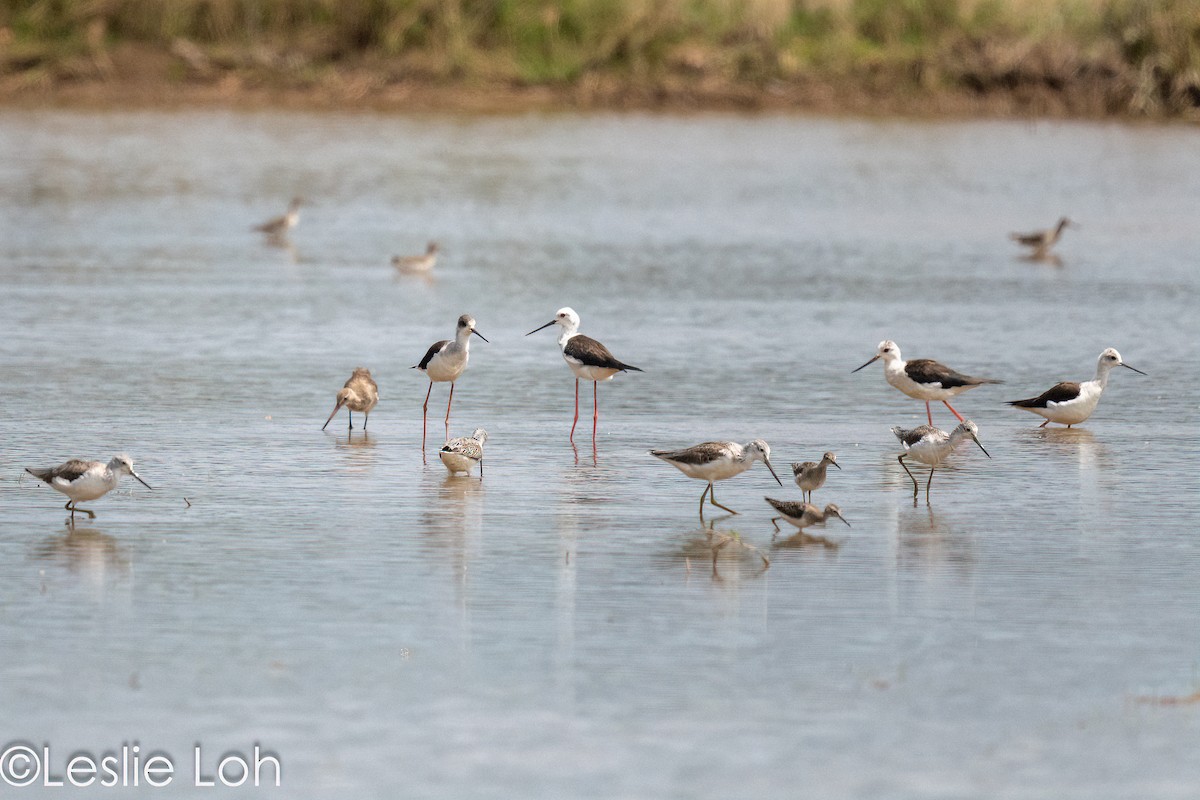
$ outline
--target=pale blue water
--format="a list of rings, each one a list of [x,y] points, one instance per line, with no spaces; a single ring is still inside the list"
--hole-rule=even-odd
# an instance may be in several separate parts
[[[788,117],[525,116],[505,118],[0,111],[0,738],[50,744],[58,774],[73,750],[101,753],[128,741],[172,755],[180,777],[154,796],[190,796],[192,745],[202,743],[206,760],[259,743],[282,756],[286,797],[449,797],[1193,798],[1200,778],[1200,704],[1160,704],[1200,691],[1199,378],[1197,371],[1200,136],[1194,128],[1072,124],[866,122]],[[773,548],[765,494],[798,499],[760,466],[718,487],[718,499],[744,513],[714,523],[770,555],[770,567],[729,547],[713,576],[695,506],[703,486],[645,454],[646,449],[757,436],[771,443],[777,470],[833,449],[844,467],[815,498],[840,504],[853,527],[825,531],[840,547]],[[920,424],[925,410],[886,386],[878,366],[850,375],[888,337],[906,353],[1007,381],[967,393],[954,405],[977,422],[992,460],[967,447],[915,508],[889,426]],[[485,335],[455,393],[452,434],[488,428],[486,480],[453,480],[420,453],[421,376],[408,368],[467,311]],[[573,385],[549,331],[523,338],[565,304],[580,311],[584,330],[645,371],[602,385],[598,453],[568,445]],[[67,533],[61,496],[22,477],[21,467],[129,451],[155,492],[136,486],[91,504],[99,518]],[[1088,379],[1107,345],[1150,376],[1118,370],[1095,416],[1080,430],[1036,430],[1040,419],[1002,405],[1065,379]],[[382,393],[367,436],[323,423],[339,386],[358,364],[372,367]],[[1007,231],[1049,225],[1063,213],[1082,224],[1061,242],[1062,267],[1017,261]],[[287,251],[265,246],[248,226],[280,212],[294,193],[311,199]],[[429,238],[445,248],[433,282],[396,277],[389,256],[420,252]],[[436,388],[429,431],[436,440],[446,395]]]

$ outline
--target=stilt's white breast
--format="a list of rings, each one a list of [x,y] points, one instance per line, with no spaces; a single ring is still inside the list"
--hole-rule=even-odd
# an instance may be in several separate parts
[[[439,382],[455,381],[466,368],[468,360],[468,351],[464,348],[457,347],[455,342],[451,342],[432,358],[426,369],[426,374],[432,381]]]

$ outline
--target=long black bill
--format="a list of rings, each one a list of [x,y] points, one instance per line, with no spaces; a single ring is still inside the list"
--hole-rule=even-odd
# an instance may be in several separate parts
[[[551,321],[531,331],[525,335],[527,336],[546,328],[556,324],[556,320],[551,320]]]
[[[839,519],[845,523],[848,527],[852,527],[850,523],[843,516],[842,518],[839,514]]]
[[[768,469],[776,480],[778,484],[782,487],[782,483],[772,466],[768,459],[764,459],[764,462]]]
[[[1131,366],[1123,362],[1122,362],[1121,366],[1128,368],[1135,372],[1144,375],[1148,374]]]
[[[863,369],[873,363],[881,357],[877,355],[856,369],[852,370],[852,373],[859,371]]]
[[[832,464],[840,470],[843,469],[839,466],[837,462],[831,462]]]
[[[472,333],[482,339],[486,342],[491,343],[477,330],[472,327]]]
[[[340,402],[335,405],[335,407],[324,425],[322,427],[322,431],[325,430],[330,421],[334,418],[343,405],[344,404]]]
[[[978,439],[974,439],[975,442],[980,449],[984,452],[986,456],[990,459],[990,455],[984,447],[979,441]]]
[[[131,475],[148,489],[154,489],[147,483],[135,472],[131,471]]]

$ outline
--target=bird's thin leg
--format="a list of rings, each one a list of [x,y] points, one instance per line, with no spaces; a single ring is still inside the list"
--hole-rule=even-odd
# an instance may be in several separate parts
[[[913,482],[914,486],[914,498],[916,498],[919,490],[919,486],[915,478],[904,462],[905,455],[898,455],[898,461],[905,470],[908,475]]]
[[[781,532],[781,530],[776,522],[782,517],[774,517],[770,520],[775,530],[776,535]]]
[[[369,412],[368,412],[364,414],[363,431],[365,432],[367,429],[367,424],[369,420]]]
[[[932,427],[932,419],[930,406],[928,401],[926,401],[927,414],[928,424]]]
[[[738,512],[719,503],[715,499],[715,491],[711,482],[710,484],[709,499],[710,503],[733,514],[737,514]]]
[[[569,438],[573,443],[573,436],[579,417],[579,379],[576,377],[575,392],[575,408],[573,424]]]
[[[74,516],[75,512],[73,506],[73,501],[69,500],[63,507],[71,513],[70,520],[71,527],[74,525]]]
[[[481,458],[479,463],[480,467],[480,479],[482,482],[483,476],[483,459]]]
[[[598,421],[598,382],[593,382],[594,393],[593,433],[593,444],[595,444]]]
[[[422,448],[424,451],[426,444],[427,416],[428,403],[432,390],[433,382],[431,379],[423,407],[423,425]]]
[[[936,469],[931,468],[930,474],[927,483],[927,505],[929,502],[929,492],[932,480],[933,475]]]
[[[71,510],[72,518],[72,525],[74,522],[74,516],[76,511],[88,515],[89,519],[94,519],[96,515],[92,511],[85,509],[78,509],[75,504],[75,501],[69,501],[66,507]]]
[[[704,501],[706,496],[713,486],[711,482],[706,485],[699,502],[699,514],[702,521],[703,519],[703,513]]]
[[[451,381],[451,385],[445,419],[446,439],[449,440],[449,425],[450,413],[455,383]]]
[[[348,406],[347,408],[348,416],[348,430],[353,430],[352,417],[352,413]]]
[[[943,401],[944,405],[949,409],[960,422],[964,421],[964,419],[947,401]]]

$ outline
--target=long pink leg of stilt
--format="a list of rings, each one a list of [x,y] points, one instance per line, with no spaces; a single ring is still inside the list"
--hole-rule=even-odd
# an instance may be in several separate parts
[[[927,415],[928,423],[932,428],[932,418],[931,413],[930,406],[928,401],[926,401]]]
[[[947,401],[943,401],[944,405],[949,409],[960,422],[964,421],[964,419]]]
[[[426,441],[427,411],[429,399],[432,391],[433,382],[431,381],[423,407],[423,429],[422,448],[425,449]]]
[[[579,380],[577,377],[575,388],[575,408],[574,419],[569,439],[573,442],[573,435],[578,421],[579,415]]]
[[[452,382],[448,402],[445,420],[446,436],[448,441],[450,411],[453,397],[454,387],[454,382]]]
[[[593,444],[595,444],[597,430],[598,420],[598,382],[593,382],[594,392],[594,403],[593,426]]]

